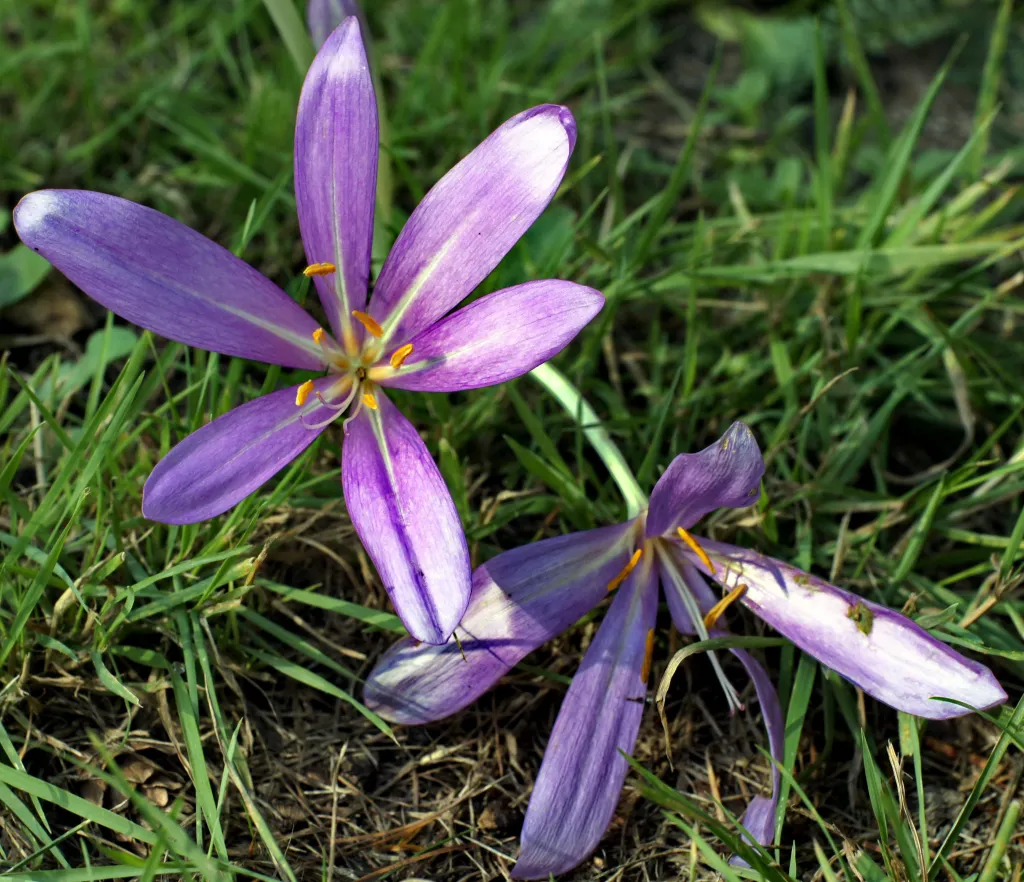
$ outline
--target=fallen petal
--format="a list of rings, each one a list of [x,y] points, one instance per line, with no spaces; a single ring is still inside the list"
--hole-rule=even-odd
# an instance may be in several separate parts
[[[937,699],[951,698],[982,710],[1002,703],[1008,697],[990,670],[948,647],[905,616],[836,587],[784,563],[742,548],[702,539],[702,544],[716,565],[716,579],[730,589],[743,582],[748,588],[740,601],[795,644],[875,698],[900,710],[926,718],[943,719],[968,714],[965,708]]]
[[[576,137],[575,121],[567,107],[542,105],[520,113],[503,124],[451,170],[430,191],[410,217],[390,253],[376,283],[369,313],[387,330],[387,339],[400,346],[452,309],[486,278],[550,202],[565,172]]]
[[[357,20],[350,17],[332,33],[318,53],[306,77],[300,98],[295,133],[295,186],[299,223],[308,262],[335,264],[335,272],[314,277],[314,283],[335,335],[352,346],[362,335],[361,328],[353,327],[351,311],[365,309],[368,285],[378,158],[378,115],[373,86]]]
[[[232,410],[191,434],[178,444],[157,464],[144,486],[142,507],[145,518],[167,524],[186,524],[207,520],[228,510],[260,486],[300,454],[323,430],[333,412],[310,396],[304,406],[296,406],[296,395],[299,385],[254,399]],[[326,395],[338,378],[324,377],[314,381],[314,389]]]
[[[427,328],[412,340],[412,354],[393,378],[381,381],[383,385],[426,391],[449,392],[495,385],[521,376],[559,353],[602,308],[605,297],[595,290],[568,281],[545,280],[531,282],[496,292],[478,300]]]
[[[376,394],[376,410],[366,406],[348,422],[343,446],[342,473],[344,495],[353,526],[374,563],[399,617],[413,638],[438,645],[448,640],[464,613],[470,598],[471,575],[468,549],[459,516],[443,478],[416,429],[380,391]]]
[[[718,441],[698,453],[679,455],[673,460],[652,491],[646,529],[648,537],[668,535],[680,526],[687,529],[708,513],[721,507],[742,508],[758,502],[760,481],[765,468],[757,442],[749,428],[743,423],[735,422]]]
[[[499,554],[474,572],[472,598],[453,639],[443,645],[431,645],[408,638],[399,641],[382,656],[365,682],[364,703],[387,720],[398,723],[418,724],[440,719],[466,707],[484,693],[525,656],[573,624],[606,596],[606,584],[621,570],[628,558],[632,531],[630,523],[546,539]]]
[[[83,190],[40,190],[23,197],[14,210],[14,222],[19,236],[93,299],[126,320],[173,340],[215,352],[291,367],[315,370],[323,368],[322,350],[311,340],[318,324],[269,279],[208,238],[160,212],[111,195]]]
[[[629,754],[633,749],[646,700],[649,657],[657,609],[657,580],[649,561],[636,568],[618,592],[563,701],[529,803],[521,837],[523,850],[511,874],[515,879],[543,879],[569,871],[593,852],[607,829],[619,798],[628,766],[620,751]]]

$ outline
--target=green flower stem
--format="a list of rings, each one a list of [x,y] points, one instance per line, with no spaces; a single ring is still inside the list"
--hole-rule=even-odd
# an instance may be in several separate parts
[[[543,364],[531,371],[530,376],[546,389],[573,418],[582,429],[585,436],[605,465],[620,491],[626,503],[629,518],[634,517],[648,505],[648,498],[639,485],[621,452],[604,427],[594,411],[571,382],[561,373],[549,364]]]

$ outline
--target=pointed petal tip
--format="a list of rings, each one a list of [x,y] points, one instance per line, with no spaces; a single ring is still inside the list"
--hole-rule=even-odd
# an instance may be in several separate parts
[[[43,232],[46,218],[56,207],[59,191],[49,190],[39,190],[28,193],[21,198],[13,210],[13,224],[17,233],[24,243],[30,247],[35,248],[33,243],[38,233]]]

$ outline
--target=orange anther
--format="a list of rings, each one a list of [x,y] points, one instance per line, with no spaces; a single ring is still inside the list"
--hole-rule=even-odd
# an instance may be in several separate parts
[[[303,271],[303,275],[307,277],[318,276],[325,276],[336,272],[336,268],[335,264],[327,262],[322,262],[309,265]]]
[[[709,629],[713,627],[729,606],[745,594],[748,589],[746,584],[741,583],[734,588],[713,607],[705,616],[703,621],[706,628]]]
[[[649,629],[646,636],[645,653],[641,674],[642,683],[647,683],[650,675],[654,646],[654,629]]]
[[[373,394],[369,392],[367,392],[362,395],[362,402],[368,407],[373,410],[378,410],[378,405]]]
[[[314,382],[311,380],[307,380],[298,387],[296,391],[295,404],[300,407],[304,405],[314,387]]]
[[[677,532],[679,536],[684,542],[697,556],[711,574],[716,573],[715,568],[711,560],[707,554],[692,535],[682,527],[678,527]]]
[[[322,344],[325,338],[325,333],[324,329],[318,327],[312,334],[312,338],[318,345]]]
[[[636,549],[630,559],[620,572],[608,583],[607,590],[609,593],[619,587],[625,580],[636,566],[642,555],[643,549]]]
[[[379,339],[383,334],[383,330],[376,320],[368,314],[362,311],[356,310],[352,310],[352,316],[358,320],[372,336]]]
[[[390,358],[390,364],[393,369],[398,369],[413,351],[413,344],[407,343],[395,351]]]

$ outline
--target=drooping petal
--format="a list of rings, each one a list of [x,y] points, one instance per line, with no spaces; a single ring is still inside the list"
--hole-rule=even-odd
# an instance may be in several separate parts
[[[318,50],[331,34],[343,21],[346,17],[355,16],[359,19],[364,43],[369,43],[369,33],[361,7],[355,0],[309,0],[306,9],[307,24],[314,44]]]
[[[521,856],[510,874],[516,879],[544,879],[568,871],[585,859],[597,846],[610,823],[629,766],[619,751],[632,752],[645,704],[657,603],[657,582],[652,565],[642,562],[619,590],[566,695],[547,746],[524,821]]]
[[[632,524],[624,524],[541,540],[500,554],[474,572],[472,598],[453,639],[443,645],[429,645],[405,637],[383,654],[366,681],[364,703],[383,717],[395,723],[418,724],[440,719],[466,707],[489,689],[522,658],[570,626],[606,596],[608,583],[624,568],[631,548]]]
[[[742,508],[754,504],[759,497],[759,484],[765,468],[757,442],[749,428],[743,423],[735,422],[717,442],[695,454],[681,454],[673,460],[652,491],[646,529],[649,537],[667,535],[680,526],[687,529],[709,512],[722,507]]]
[[[300,98],[295,134],[295,186],[299,223],[309,264],[330,263],[337,268],[331,274],[314,276],[314,282],[334,333],[351,351],[362,330],[353,326],[351,310],[364,310],[368,286],[378,155],[378,117],[372,81],[357,19],[350,17],[330,35],[317,55],[305,79]]]
[[[380,381],[384,385],[425,391],[450,392],[493,385],[521,376],[560,352],[600,310],[604,303],[603,295],[592,289],[567,281],[544,280],[531,282],[502,290],[482,298],[430,326],[411,340],[413,351],[393,377]]]
[[[301,406],[296,405],[296,393],[300,387],[296,386],[259,397],[228,412],[190,435],[178,444],[157,464],[144,486],[142,507],[144,516],[152,520],[172,524],[194,523],[214,517],[234,506],[294,459],[322,432],[331,416],[339,413],[319,403],[314,394]],[[314,389],[332,402],[343,398],[348,388],[335,377],[324,377],[314,381]]]
[[[289,367],[317,370],[323,367],[322,351],[311,338],[318,324],[271,281],[213,241],[158,211],[103,193],[74,190],[41,190],[26,195],[14,209],[14,222],[19,236],[93,299],[125,319],[175,341],[216,352]]]
[[[753,682],[767,732],[771,758],[781,764],[784,758],[784,741],[785,731],[781,705],[773,683],[762,665],[746,650],[735,648],[730,651],[743,665]],[[775,818],[781,781],[781,773],[773,762],[772,769],[772,789],[770,797],[753,796],[741,820],[742,824],[756,842],[762,845],[770,844],[774,838]],[[715,631],[715,636],[724,636],[727,631]]]
[[[542,105],[520,113],[503,124],[452,169],[430,191],[410,217],[394,245],[376,283],[369,312],[386,330],[385,342],[404,343],[456,306],[489,274],[550,202],[565,172],[576,137],[576,124],[568,107]]]
[[[413,638],[438,645],[448,640],[466,610],[472,586],[468,548],[456,507],[437,467],[417,431],[381,391],[376,392],[376,410],[365,406],[348,424],[343,445],[342,472],[344,496],[354,528],[373,561],[397,613]]]
[[[683,634],[692,635],[697,633],[690,610],[681,596],[681,590],[687,589],[701,612],[706,614],[716,603],[714,594],[701,574],[694,566],[680,556],[675,556],[685,584],[670,578],[663,572],[661,580],[674,626]],[[775,688],[763,666],[745,650],[734,647],[731,652],[743,665],[754,684],[768,736],[770,752],[774,760],[781,763],[784,756],[784,727],[781,707]],[[741,821],[754,840],[763,845],[770,843],[774,835],[774,822],[781,778],[778,768],[772,766],[772,792],[770,797],[756,796],[749,803]],[[710,629],[709,637],[728,636],[728,631],[720,627]]]
[[[970,711],[938,698],[951,698],[982,710],[1006,701],[1006,694],[988,667],[968,659],[934,637],[904,615],[859,597],[784,563],[748,550],[704,539],[702,544],[716,566],[715,578],[730,590],[743,582],[748,588],[740,601],[803,650],[884,703],[905,712],[932,719],[954,718]]]

